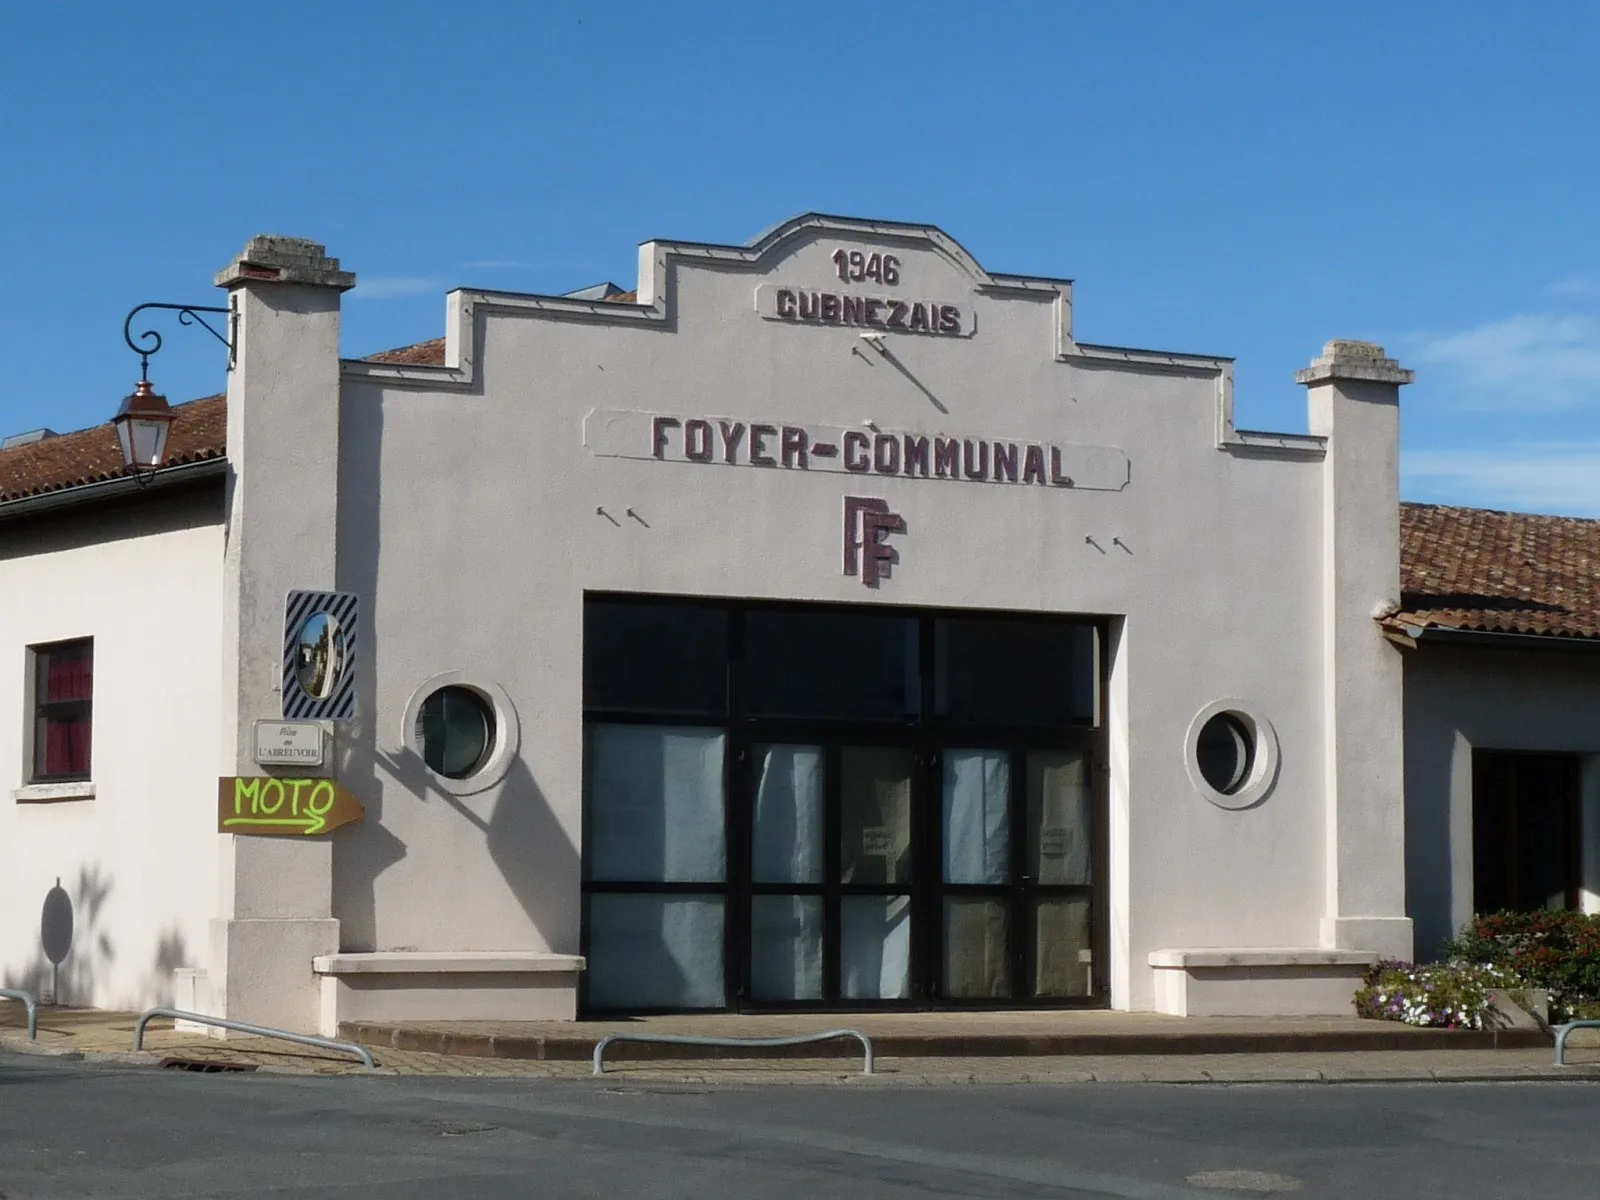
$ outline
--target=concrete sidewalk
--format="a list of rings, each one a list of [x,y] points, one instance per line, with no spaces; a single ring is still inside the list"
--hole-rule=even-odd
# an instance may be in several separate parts
[[[582,1080],[589,1077],[589,1053],[603,1032],[655,1028],[667,1033],[730,1031],[735,1036],[779,1036],[782,1032],[855,1025],[880,1045],[878,1075],[862,1078],[855,1043],[840,1043],[840,1055],[821,1057],[815,1047],[802,1048],[798,1057],[685,1058],[682,1047],[651,1058],[628,1057],[638,1046],[619,1045],[608,1052],[604,1086],[642,1082],[697,1085],[846,1084],[853,1086],[1121,1082],[1220,1083],[1287,1082],[1452,1082],[1568,1079],[1600,1081],[1600,1034],[1576,1033],[1569,1047],[1570,1067],[1557,1069],[1549,1038],[1532,1047],[1490,1049],[1461,1036],[1440,1042],[1442,1032],[1350,1019],[1211,1021],[1096,1012],[1092,1013],[918,1014],[867,1016],[668,1018],[564,1025],[557,1056],[542,1059],[454,1054],[368,1042],[385,1074]],[[158,1065],[169,1060],[252,1068],[272,1072],[331,1074],[365,1073],[360,1063],[346,1056],[255,1038],[214,1039],[172,1030],[170,1021],[152,1022],[143,1054],[131,1052],[135,1013],[41,1008],[39,1042],[27,1042],[19,1006],[0,1004],[0,1052],[63,1054],[111,1064]],[[1051,1038],[1104,1038],[1121,1052],[1050,1052]],[[957,1026],[964,1041],[991,1039],[976,1053],[933,1053]],[[1185,1049],[1205,1039],[1232,1039],[1253,1049],[1227,1052]],[[920,1033],[919,1055],[884,1053],[882,1046]],[[1024,1055],[998,1052],[1000,1039],[1025,1038],[1041,1051]],[[536,1036],[520,1025],[500,1036]],[[431,1035],[450,1030],[406,1026]]]

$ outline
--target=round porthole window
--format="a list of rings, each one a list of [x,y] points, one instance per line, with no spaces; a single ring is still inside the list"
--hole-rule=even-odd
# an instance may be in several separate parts
[[[495,751],[496,725],[494,705],[476,689],[458,685],[442,687],[428,695],[421,705],[416,718],[415,738],[427,767],[447,779],[464,780],[479,772]]]
[[[1201,776],[1212,789],[1225,796],[1234,796],[1244,787],[1250,777],[1256,753],[1254,732],[1238,713],[1224,712],[1212,716],[1201,726],[1196,743],[1196,761]]]
[[[1222,699],[1208,704],[1195,715],[1188,728],[1185,745],[1185,768],[1194,786],[1203,798],[1218,807],[1237,810],[1254,807],[1272,790],[1279,772],[1279,747],[1276,732],[1257,706],[1239,699]]]

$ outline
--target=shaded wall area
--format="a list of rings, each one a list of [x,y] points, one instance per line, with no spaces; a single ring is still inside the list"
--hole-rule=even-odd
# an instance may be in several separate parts
[[[1600,911],[1600,652],[1530,650],[1460,644],[1430,645],[1426,641],[1404,655],[1407,907],[1416,927],[1416,957],[1426,960],[1473,915],[1473,753],[1475,749],[1581,755],[1580,904],[1587,911]]]

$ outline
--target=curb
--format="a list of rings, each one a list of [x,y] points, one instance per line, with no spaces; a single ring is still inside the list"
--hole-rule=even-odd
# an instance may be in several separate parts
[[[1600,1083],[1600,1063],[1536,1067],[1525,1066],[1296,1068],[1286,1067],[1207,1069],[1188,1067],[1141,1069],[1135,1066],[1081,1070],[1050,1070],[1034,1075],[1024,1071],[996,1078],[983,1076],[982,1071],[962,1070],[925,1074],[917,1070],[914,1056],[872,1077],[826,1067],[789,1071],[723,1073],[714,1060],[675,1060],[670,1068],[635,1062],[633,1070],[613,1070],[600,1077],[531,1076],[522,1080],[493,1077],[508,1083],[557,1083],[626,1088],[636,1085],[706,1085],[729,1089],[778,1086],[842,1086],[873,1088],[962,1086],[1065,1086],[1085,1084],[1195,1086],[1418,1084]],[[89,1061],[97,1065],[157,1068],[165,1052],[78,1051],[27,1046],[0,1041],[0,1049],[69,1061]],[[344,1070],[329,1071],[289,1064],[256,1064],[256,1074],[333,1078],[402,1077],[409,1072],[381,1065],[377,1071]],[[445,1074],[423,1073],[418,1078],[486,1078],[467,1068]]]
[[[1113,1070],[1050,1073],[1039,1077],[1019,1076],[995,1080],[967,1072],[932,1075],[915,1074],[833,1075],[786,1073],[725,1075],[688,1063],[683,1074],[647,1069],[634,1073],[608,1073],[600,1078],[556,1079],[552,1083],[591,1084],[627,1090],[630,1086],[695,1085],[730,1089],[777,1086],[847,1086],[855,1088],[966,1086],[1007,1087],[1019,1086],[1048,1087],[1094,1084],[1107,1086],[1146,1085],[1197,1087],[1296,1085],[1350,1086],[1407,1084],[1426,1085],[1525,1083],[1600,1083],[1600,1066],[1585,1068],[1523,1068],[1454,1070],[1373,1071],[1348,1074],[1337,1071],[1268,1070],[1235,1072],[1190,1070],[1145,1072]]]
[[[1214,1033],[924,1036],[897,1034],[871,1036],[876,1056],[887,1058],[943,1058],[1188,1055],[1378,1051],[1540,1049],[1553,1046],[1553,1037],[1538,1029],[1487,1031],[1415,1030],[1401,1033],[1377,1028],[1371,1032],[1336,1031],[1287,1034]],[[339,1036],[368,1046],[469,1057],[559,1061],[588,1061],[601,1033],[544,1035],[492,1034],[423,1029],[372,1022],[346,1022],[339,1025]],[[853,1041],[834,1044],[818,1043],[778,1050],[737,1047],[704,1047],[696,1059],[795,1058],[854,1057],[860,1054]],[[684,1058],[681,1046],[628,1042],[619,1044],[609,1057],[619,1062]]]
[[[83,1052],[62,1048],[40,1045],[32,1041],[14,1041],[7,1039],[0,1039],[0,1051],[42,1057],[49,1057],[69,1061],[80,1061],[85,1057]]]

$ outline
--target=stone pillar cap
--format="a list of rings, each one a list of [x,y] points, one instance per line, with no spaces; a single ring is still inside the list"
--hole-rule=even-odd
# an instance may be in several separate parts
[[[1295,382],[1308,385],[1336,379],[1358,380],[1402,385],[1414,382],[1415,372],[1400,367],[1396,360],[1386,357],[1382,346],[1372,342],[1336,339],[1327,342],[1321,355],[1314,359],[1309,367],[1296,373]]]
[[[326,287],[345,292],[356,285],[356,274],[341,269],[339,259],[326,256],[324,245],[307,239],[281,236],[263,235],[251,238],[244,249],[215,279],[216,286],[230,288],[245,282],[276,282]]]

